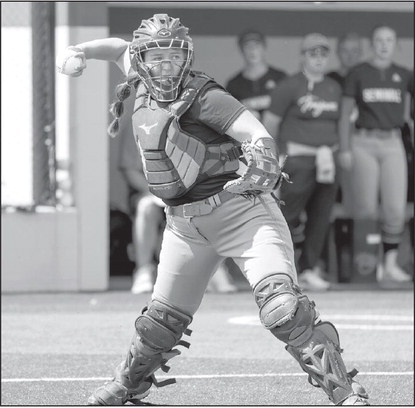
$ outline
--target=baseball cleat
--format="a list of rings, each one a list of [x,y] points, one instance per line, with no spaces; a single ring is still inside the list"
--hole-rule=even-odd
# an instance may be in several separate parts
[[[96,389],[93,394],[89,397],[87,405],[95,405],[118,406],[124,405],[125,403],[130,402],[136,404],[149,395],[152,382],[150,381],[143,381],[136,390],[129,390],[115,379]]]
[[[369,406],[370,404],[368,400],[369,397],[366,391],[357,381],[353,380],[352,379],[352,384],[351,384],[354,394],[351,395],[343,401],[340,405],[352,405]]]
[[[340,405],[351,405],[364,406],[368,406],[370,405],[367,399],[361,397],[357,395],[354,395],[349,397]]]

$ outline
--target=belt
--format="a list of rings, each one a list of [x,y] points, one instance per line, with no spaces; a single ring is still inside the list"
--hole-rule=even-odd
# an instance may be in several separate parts
[[[237,196],[237,195],[223,190],[220,192],[203,200],[176,206],[166,206],[166,213],[169,215],[173,215],[182,217],[186,218],[190,218],[194,216],[198,216],[210,214],[214,209],[218,207],[225,202]]]
[[[359,128],[361,129],[357,129],[355,134],[358,136],[371,137],[382,139],[386,139],[390,138],[397,137],[400,135],[400,129],[391,129],[387,130],[381,129],[371,129]]]

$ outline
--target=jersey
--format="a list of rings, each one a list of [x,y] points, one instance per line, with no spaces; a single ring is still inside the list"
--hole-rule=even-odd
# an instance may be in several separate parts
[[[256,80],[251,80],[244,77],[242,72],[239,73],[227,83],[226,88],[230,94],[240,101],[262,122],[264,111],[268,110],[271,103],[271,93],[275,88],[279,81],[286,77],[285,73],[272,67],[269,67],[268,71],[261,77]]]
[[[412,73],[408,70],[395,64],[391,64],[387,69],[380,69],[367,62],[365,62],[353,68],[345,79],[344,95],[353,98],[356,102],[359,114],[356,123],[357,128],[390,130],[404,126],[404,109],[406,93],[409,92],[413,97],[413,82]]]
[[[316,147],[324,145],[331,146],[338,142],[337,123],[340,114],[339,110],[342,91],[340,85],[334,80],[325,76],[321,82],[311,83],[302,72],[285,79],[280,82],[272,94],[272,102],[270,108],[271,112],[282,118],[279,135],[279,143],[283,146],[290,141]]]
[[[200,140],[208,146],[233,141],[230,137],[225,134],[227,130],[246,108],[219,85],[214,85],[199,93],[189,109],[180,118],[180,127],[187,133]],[[238,178],[240,176],[235,172],[214,176],[200,175],[192,188],[183,195],[176,198],[163,199],[164,203],[170,206],[175,206],[196,201],[202,200],[219,192],[228,181]],[[132,70],[127,49],[119,60],[123,62],[122,66],[123,72],[127,74],[131,68]],[[162,109],[167,107],[169,103],[157,102],[151,98],[151,106],[155,109]]]
[[[329,77],[333,79],[337,82],[338,82],[341,87],[343,88],[345,80],[345,76],[336,71],[332,71],[328,73],[327,72],[327,77]]]

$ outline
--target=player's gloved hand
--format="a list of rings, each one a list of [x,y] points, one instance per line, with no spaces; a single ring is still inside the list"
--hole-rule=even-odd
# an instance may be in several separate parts
[[[60,54],[56,57],[56,67],[59,73],[67,75],[73,77],[77,77],[81,75],[83,71],[86,67],[86,60],[85,53],[79,48],[72,46],[70,46]]]
[[[274,143],[272,139],[261,138],[254,143],[249,141],[243,142],[241,146],[242,152],[242,157],[244,157],[247,163],[245,172],[237,179],[227,182],[223,189],[234,194],[251,195],[255,195],[272,192],[286,176],[281,170],[279,165]]]
[[[338,157],[339,164],[343,170],[349,170],[352,168],[353,162],[353,156],[351,151],[349,150],[344,150],[339,152]]]

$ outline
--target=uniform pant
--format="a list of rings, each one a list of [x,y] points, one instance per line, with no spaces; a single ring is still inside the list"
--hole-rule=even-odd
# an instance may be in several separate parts
[[[289,156],[286,162],[284,169],[289,175],[292,183],[283,183],[280,194],[281,199],[286,204],[281,207],[290,229],[295,246],[301,246],[302,250],[298,263],[299,270],[311,269],[317,265],[322,253],[326,236],[329,230],[331,213],[335,201],[338,188],[338,178],[336,174],[335,183],[318,183],[316,180],[316,167],[315,162],[316,158],[313,154],[308,156]],[[305,220],[303,217],[305,212]]]
[[[258,198],[252,199],[236,196],[213,210],[210,214],[186,218],[182,216],[170,215],[166,208],[167,224],[164,232],[157,277],[152,298],[169,304],[192,316],[198,309],[210,278],[221,260],[228,257],[232,258],[246,277],[252,288],[265,277],[278,273],[286,274],[297,284],[293,247],[289,230],[284,218],[275,200],[269,195],[262,195],[266,203],[266,208]]]
[[[353,189],[353,218],[358,219],[369,219],[376,220],[379,216],[379,197],[380,199],[380,215],[382,222],[382,238],[384,242],[392,244],[399,244],[404,229],[407,194],[407,167],[406,156],[399,130],[377,135],[375,131],[360,131],[352,137],[352,148],[354,160],[351,173]]]

